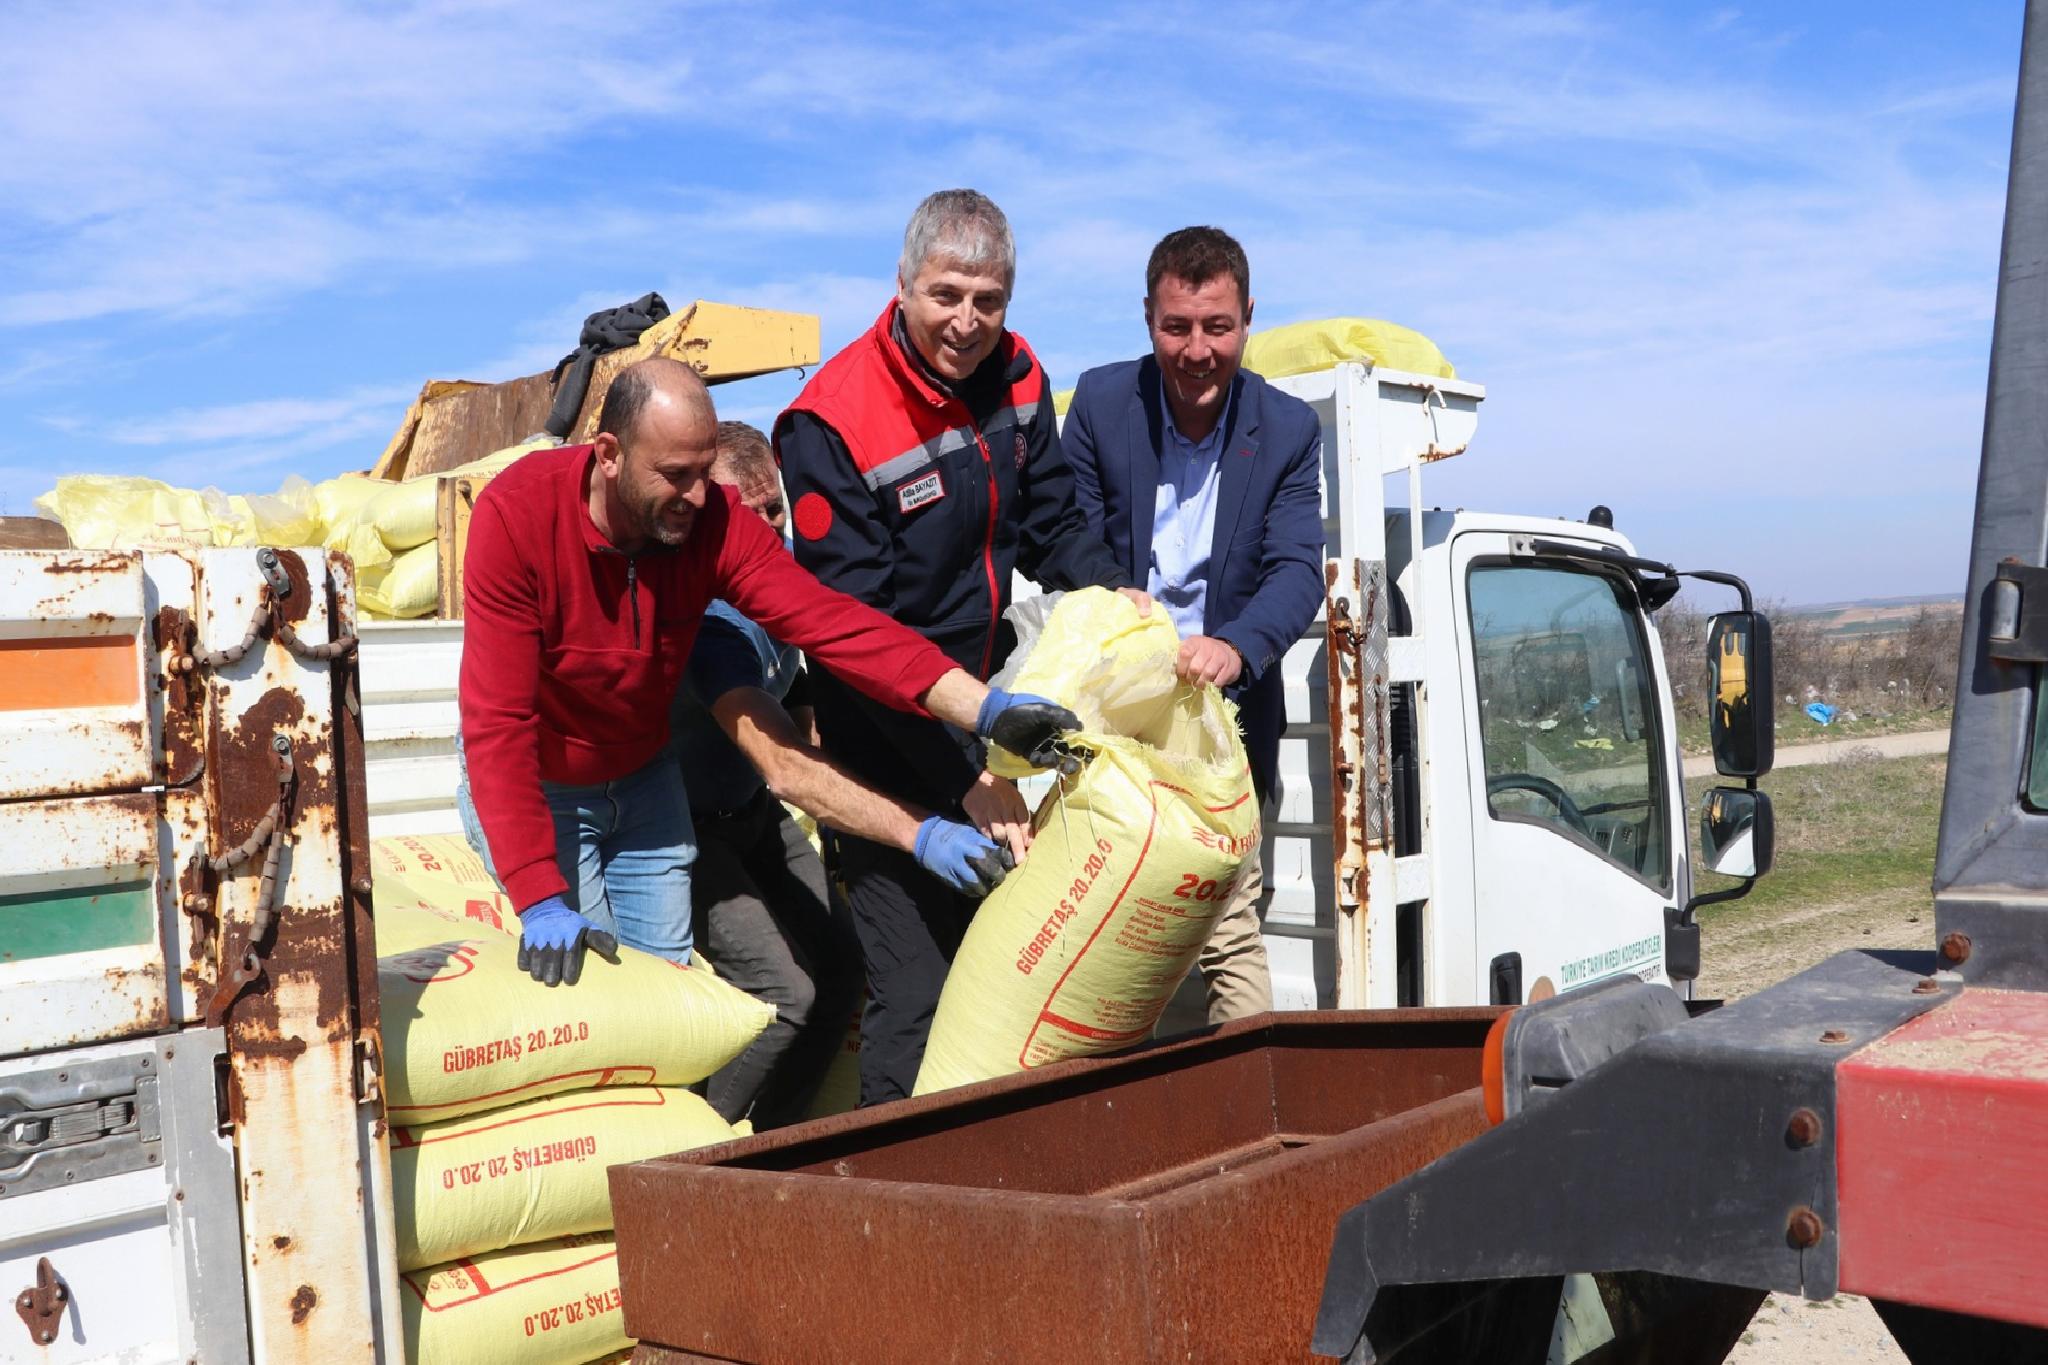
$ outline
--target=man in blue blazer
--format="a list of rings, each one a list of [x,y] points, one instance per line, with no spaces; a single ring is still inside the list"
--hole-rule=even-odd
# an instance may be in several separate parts
[[[1073,469],[1078,500],[1112,552],[1174,620],[1183,640],[1176,666],[1184,681],[1222,687],[1235,700],[1261,811],[1273,794],[1284,711],[1280,660],[1313,621],[1323,594],[1320,425],[1311,408],[1239,367],[1253,309],[1246,253],[1229,235],[1214,227],[1188,227],[1162,238],[1147,263],[1145,311],[1153,354],[1087,371],[1080,379],[1062,431],[1062,448]],[[1271,984],[1257,911],[1264,882],[1255,851],[1201,959],[1212,1023],[1271,1008]]]

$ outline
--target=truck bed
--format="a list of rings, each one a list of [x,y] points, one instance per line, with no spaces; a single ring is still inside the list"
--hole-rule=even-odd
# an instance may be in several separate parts
[[[615,1168],[611,1176],[627,1327],[641,1342],[639,1361],[1166,1360],[1305,1360],[1337,1215],[1485,1128],[1479,1085],[1484,1034],[1498,1009],[1269,1014],[1117,1057],[1080,1060],[697,1151]]]

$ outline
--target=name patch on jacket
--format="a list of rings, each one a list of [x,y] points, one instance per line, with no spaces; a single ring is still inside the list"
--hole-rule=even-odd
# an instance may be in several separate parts
[[[897,494],[900,512],[907,514],[943,498],[946,494],[939,471],[935,470],[898,487]]]

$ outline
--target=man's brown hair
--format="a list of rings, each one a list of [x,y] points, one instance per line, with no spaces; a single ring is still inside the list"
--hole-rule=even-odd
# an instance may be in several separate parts
[[[1248,259],[1241,245],[1227,233],[1213,226],[1190,226],[1167,234],[1154,248],[1148,260],[1146,276],[1147,300],[1155,298],[1161,280],[1170,275],[1197,288],[1219,275],[1228,274],[1234,279],[1239,289],[1241,310],[1249,306],[1250,298]]]

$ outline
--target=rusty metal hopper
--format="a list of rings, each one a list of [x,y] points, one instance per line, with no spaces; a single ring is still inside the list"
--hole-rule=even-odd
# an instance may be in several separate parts
[[[1479,1086],[1482,1045],[1496,1008],[1261,1015],[1184,1042],[1060,1065],[610,1171],[627,1329],[642,1341],[636,1361],[724,1360],[762,1362],[1306,1360],[1333,1230],[1341,1212],[1477,1134],[1485,1125]]]

